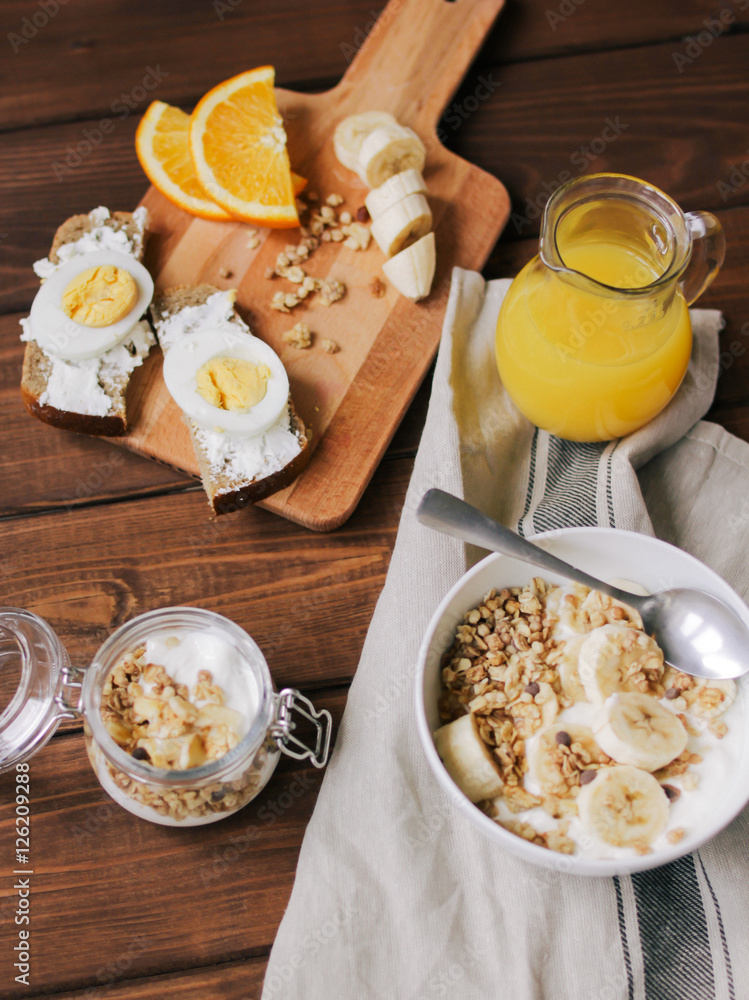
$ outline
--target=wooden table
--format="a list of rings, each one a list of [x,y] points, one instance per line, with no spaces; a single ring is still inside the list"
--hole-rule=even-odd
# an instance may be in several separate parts
[[[56,628],[75,662],[85,664],[105,637],[128,617],[157,606],[192,603],[223,612],[248,630],[264,650],[278,685],[296,685],[339,718],[388,563],[430,391],[423,385],[354,515],[342,529],[328,535],[313,534],[260,509],[212,520],[198,484],[102,441],[53,430],[31,419],[21,405],[19,320],[38,287],[30,265],[48,252],[51,235],[63,218],[102,203],[114,209],[133,209],[147,185],[132,148],[135,127],[151,98],[190,107],[209,86],[250,66],[273,63],[280,86],[321,91],[337,82],[383,5],[381,0],[278,0],[272,5],[243,0],[132,0],[13,0],[0,10],[0,193],[0,439],[2,443],[0,582],[2,603],[32,609]],[[645,177],[672,194],[685,209],[713,209],[725,226],[729,248],[726,266],[702,304],[723,309],[727,318],[716,401],[709,417],[749,440],[749,294],[746,269],[749,251],[749,11],[746,0],[511,0],[441,122],[446,145],[503,179],[513,199],[513,215],[486,268],[487,277],[513,275],[536,250],[540,208],[562,176],[609,169]],[[15,907],[13,781],[4,775],[0,811],[0,995],[9,997],[242,998],[258,998],[266,960],[291,890],[299,848],[322,779],[318,771],[283,762],[267,790],[242,812],[223,822],[193,831],[162,828],[134,819],[106,798],[89,765],[79,724],[68,724],[31,763],[32,967],[30,988],[14,982]],[[68,152],[88,137],[91,147],[84,155]],[[115,123],[105,135],[97,129],[102,117]]]

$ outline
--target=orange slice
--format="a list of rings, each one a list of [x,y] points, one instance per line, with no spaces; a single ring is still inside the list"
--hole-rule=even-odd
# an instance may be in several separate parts
[[[135,146],[138,159],[144,171],[153,185],[173,203],[190,213],[203,218],[223,221],[232,219],[231,214],[211,200],[199,182],[189,152],[189,136],[190,116],[180,109],[155,100],[147,109],[136,131]]]
[[[192,214],[204,218],[223,221],[234,218],[228,212],[210,199],[198,181],[189,151],[189,136],[190,116],[180,109],[155,100],[146,111],[137,129],[135,143],[137,156],[144,171],[153,185],[174,204]],[[295,195],[300,193],[308,184],[306,179],[292,172],[292,182]]]
[[[202,98],[192,114],[190,128],[190,150],[199,182],[211,198],[232,215],[245,221],[276,228],[291,228],[299,225],[284,128],[275,100],[273,67],[266,66],[240,74],[215,87]]]

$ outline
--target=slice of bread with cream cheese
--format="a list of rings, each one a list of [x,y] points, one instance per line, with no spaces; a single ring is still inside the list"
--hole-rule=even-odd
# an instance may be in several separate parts
[[[84,215],[73,216],[60,226],[55,236],[49,257],[34,263],[34,269],[42,282],[28,318],[21,320],[22,340],[26,342],[21,383],[22,396],[27,409],[38,419],[61,428],[97,435],[118,436],[127,432],[126,391],[133,370],[141,365],[156,340],[144,316],[153,294],[153,281],[142,263],[146,233],[147,213],[143,207],[133,213],[115,212],[99,207]]]
[[[268,497],[289,485],[308,463],[311,451],[304,424],[296,413],[289,392],[288,377],[278,356],[265,342],[254,336],[234,309],[236,292],[205,285],[169,289],[154,298],[150,315],[164,356],[164,382],[184,415],[189,428],[204,487],[214,513],[228,513]]]

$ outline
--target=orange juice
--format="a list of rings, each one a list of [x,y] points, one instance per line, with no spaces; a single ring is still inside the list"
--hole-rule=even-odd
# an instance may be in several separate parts
[[[553,236],[559,267],[551,267],[538,255],[518,274],[503,303],[497,324],[496,357],[502,382],[519,409],[536,425],[562,437],[581,441],[604,440],[625,435],[648,422],[671,400],[685,373],[691,352],[691,327],[687,305],[676,281],[659,281],[671,265],[673,253],[668,231],[653,215],[634,203],[593,200],[570,210],[557,222]]]

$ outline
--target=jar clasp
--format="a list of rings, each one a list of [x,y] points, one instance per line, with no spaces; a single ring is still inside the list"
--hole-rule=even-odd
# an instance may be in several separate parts
[[[66,665],[62,667],[58,689],[54,699],[59,711],[57,715],[57,721],[64,719],[73,719],[79,717],[82,711],[82,691],[84,672],[82,668]]]
[[[310,701],[297,690],[288,688],[280,691],[278,695],[274,721],[270,728],[270,734],[282,752],[297,760],[309,759],[317,769],[324,767],[328,758],[332,728],[332,717],[326,709],[317,710]],[[293,734],[298,724],[293,719],[293,711],[312,723],[315,728],[315,747],[308,746]]]

